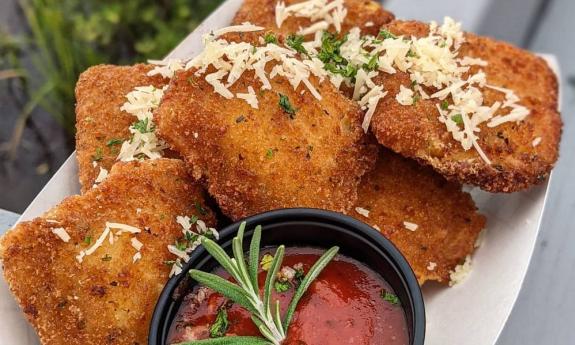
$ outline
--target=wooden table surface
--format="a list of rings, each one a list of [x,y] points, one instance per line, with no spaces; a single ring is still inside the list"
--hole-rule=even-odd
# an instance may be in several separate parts
[[[575,212],[575,157],[573,153],[575,146],[575,124],[572,115],[575,110],[575,41],[571,35],[575,32],[575,19],[571,18],[575,10],[575,0],[478,0],[471,2],[452,0],[386,0],[383,4],[400,18],[412,18],[441,21],[444,15],[449,15],[463,22],[466,30],[506,40],[534,51],[555,54],[558,58],[562,70],[561,81],[563,85],[562,104],[564,127],[560,159],[552,178],[549,197],[534,255],[522,290],[509,320],[497,345],[538,345],[542,344],[565,345],[575,344],[571,331],[575,324],[575,227],[573,219]],[[0,234],[17,220],[16,214],[0,210]]]

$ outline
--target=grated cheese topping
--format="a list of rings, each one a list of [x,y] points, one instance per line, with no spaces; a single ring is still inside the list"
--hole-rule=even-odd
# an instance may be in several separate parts
[[[357,213],[365,217],[369,217],[369,215],[370,211],[364,208],[358,207],[356,207],[355,210]]]
[[[285,20],[291,17],[308,18],[312,23],[310,28],[314,28],[309,34],[320,30],[324,30],[332,26],[340,33],[344,19],[347,15],[347,11],[343,0],[308,0],[286,6],[284,1],[278,1],[276,5],[275,12],[276,25],[279,29]],[[317,22],[322,23],[322,29],[317,28]],[[304,29],[300,29],[300,33],[305,35],[306,33],[301,33]]]
[[[183,263],[187,263],[189,260],[189,254],[193,252],[201,243],[203,237],[214,238],[212,239],[219,240],[219,234],[215,228],[211,228],[206,225],[205,222],[199,219],[195,216],[191,218],[187,216],[177,216],[176,221],[182,228],[183,240],[180,240],[184,243],[183,247],[178,241],[175,245],[168,245],[168,251],[176,256],[171,265],[170,277],[181,274]],[[195,224],[195,231],[192,229]]]
[[[167,79],[172,79],[176,72],[184,69],[184,62],[179,59],[169,59],[165,60],[148,60],[148,63],[157,66],[146,74],[150,76],[160,75]]]
[[[132,226],[120,223],[110,222],[106,222],[104,229],[94,244],[85,250],[80,251],[76,258],[79,263],[82,263],[85,257],[93,254],[99,248],[103,245],[106,239],[110,240],[109,241],[110,245],[113,245],[116,237],[118,237],[124,233],[136,234],[142,232],[139,228]],[[132,238],[132,246],[134,246],[134,239],[138,243],[143,246],[136,238]],[[112,228],[118,230],[115,234],[112,232]]]
[[[137,87],[127,95],[127,102],[119,109],[135,116],[139,121],[129,127],[132,138],[123,142],[117,160],[124,161],[131,161],[145,158],[152,159],[161,158],[165,149],[167,148],[167,144],[158,138],[155,133],[155,125],[153,121],[153,112],[159,105],[162,97],[167,86],[161,89],[151,86]]]
[[[418,229],[418,225],[417,224],[405,221],[404,220],[403,224],[406,229],[412,231],[416,231]]]
[[[131,244],[134,249],[139,252],[142,248],[143,247],[143,243],[140,242],[136,237],[132,237],[130,241],[131,241]]]
[[[255,92],[252,86],[248,86],[248,93],[237,93],[236,96],[237,98],[245,100],[252,108],[258,109],[258,100],[256,96]]]
[[[96,178],[95,181],[95,185],[96,185],[102,182],[107,178],[108,174],[108,170],[104,169],[106,168],[99,167],[99,173]]]
[[[62,240],[63,242],[68,243],[71,238],[65,229],[61,227],[57,228],[54,228],[51,230],[53,234],[54,234]]]
[[[541,137],[537,137],[533,140],[532,145],[534,147],[536,147],[541,143],[542,139]]]
[[[435,270],[436,266],[437,268],[437,263],[433,262],[429,262],[427,268],[426,266],[427,270],[431,271]]]

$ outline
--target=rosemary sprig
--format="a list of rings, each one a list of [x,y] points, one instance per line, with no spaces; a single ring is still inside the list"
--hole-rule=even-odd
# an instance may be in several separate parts
[[[297,289],[285,315],[282,321],[279,299],[272,303],[272,290],[282,263],[285,252],[285,246],[279,246],[267,274],[261,297],[258,282],[258,270],[260,254],[261,226],[255,228],[250,245],[248,261],[246,262],[243,249],[243,240],[246,223],[244,221],[240,226],[237,234],[232,241],[233,258],[229,257],[221,247],[213,241],[207,238],[202,239],[203,246],[234,279],[237,285],[216,275],[196,270],[190,270],[189,275],[201,284],[208,287],[240,305],[250,312],[253,321],[264,338],[245,337],[237,336],[203,340],[196,340],[176,345],[212,344],[217,345],[269,344],[280,345],[285,340],[288,328],[298,303],[313,281],[336,255],[339,249],[338,247],[333,247],[323,254],[308,272]]]

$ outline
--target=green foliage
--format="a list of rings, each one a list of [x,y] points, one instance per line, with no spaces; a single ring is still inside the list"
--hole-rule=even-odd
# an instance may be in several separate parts
[[[103,63],[128,64],[152,58],[160,59],[172,49],[212,11],[220,4],[223,0],[125,0],[121,1],[103,0],[18,0],[28,28],[23,36],[15,37],[0,33],[0,82],[5,79],[22,78],[28,82],[24,83],[28,102],[23,107],[18,123],[21,128],[35,108],[39,107],[53,116],[72,135],[75,129],[74,90],[79,74],[92,65]],[[25,73],[20,61],[23,57],[32,62]],[[13,140],[19,141],[19,128],[15,128]]]

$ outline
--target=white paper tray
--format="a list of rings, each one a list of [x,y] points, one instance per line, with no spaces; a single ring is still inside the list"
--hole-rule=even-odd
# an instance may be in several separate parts
[[[430,285],[424,287],[427,318],[426,345],[494,345],[511,312],[520,290],[533,252],[545,204],[549,180],[541,185],[528,191],[507,195],[486,193],[475,189],[470,191],[480,210],[488,219],[486,236],[483,245],[473,257],[473,271],[464,284],[451,288]],[[54,206],[67,196],[79,193],[76,157],[72,154],[25,211],[19,221],[32,219]],[[0,345],[38,345],[38,339],[14,301],[4,281],[0,278]],[[170,58],[183,58],[195,55],[202,50],[201,36],[209,31],[228,25],[243,0],[228,0],[209,17],[170,54]],[[558,75],[557,61],[553,56],[543,56]]]

